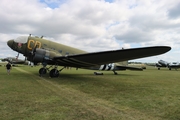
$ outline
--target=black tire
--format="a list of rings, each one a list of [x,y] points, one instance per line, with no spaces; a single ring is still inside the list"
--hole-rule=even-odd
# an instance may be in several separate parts
[[[59,71],[56,69],[52,69],[49,74],[51,78],[52,76],[52,78],[55,77],[59,77]]]
[[[40,67],[39,72],[40,75],[48,73],[46,72],[48,71],[44,68],[41,68]]]

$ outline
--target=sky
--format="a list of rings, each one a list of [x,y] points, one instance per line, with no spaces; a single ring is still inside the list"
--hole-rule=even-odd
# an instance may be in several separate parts
[[[147,62],[156,62],[161,59],[171,62],[180,62],[180,0],[12,0],[1,0],[0,9],[0,47],[0,58],[9,57],[14,57],[18,54],[11,49],[7,45],[8,40],[17,38],[19,36],[27,36],[31,34],[35,36],[44,36],[44,38],[63,44],[78,48],[90,52],[121,49],[122,48],[131,48],[155,46],[170,46],[172,50],[164,54],[156,56],[132,60],[130,61]],[[23,58],[22,54],[19,58]]]

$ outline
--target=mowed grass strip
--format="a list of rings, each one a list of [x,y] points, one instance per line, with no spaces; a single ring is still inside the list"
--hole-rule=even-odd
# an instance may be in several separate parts
[[[165,120],[163,119],[175,120],[180,118],[180,78],[180,71],[163,69],[159,71],[154,68],[147,68],[147,70],[141,71],[120,71],[118,75],[113,75],[113,72],[104,72],[105,75],[99,76],[93,75],[93,71],[78,69],[80,70],[75,70],[75,68],[69,69],[64,69],[61,73],[59,78],[50,78],[46,75],[42,77],[38,76],[39,67],[35,67],[22,66],[22,67],[13,68],[11,75],[7,75],[4,67],[0,67],[1,72],[0,79],[0,119],[58,119],[79,120],[84,119],[88,120],[97,119],[120,119],[124,120],[141,119],[145,120],[150,119]]]

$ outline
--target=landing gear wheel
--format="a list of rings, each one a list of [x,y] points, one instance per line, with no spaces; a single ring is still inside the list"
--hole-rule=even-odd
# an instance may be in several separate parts
[[[116,73],[115,71],[114,75],[118,75],[117,71]]]
[[[49,74],[51,78],[52,76],[52,78],[55,77],[59,77],[59,71],[56,69],[52,69]]]
[[[117,72],[113,70],[114,74],[114,75],[118,75],[118,73]]]
[[[48,71],[44,68],[41,68],[40,67],[39,72],[40,75],[48,73],[46,72]]]

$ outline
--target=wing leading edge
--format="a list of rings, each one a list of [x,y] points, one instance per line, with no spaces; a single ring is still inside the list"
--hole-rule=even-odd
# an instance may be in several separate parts
[[[88,67],[105,64],[110,63],[119,62],[129,60],[146,57],[153,56],[157,55],[162,54],[171,50],[171,47],[167,46],[155,46],[151,47],[146,47],[138,48],[124,49],[109,51],[97,52],[81,54],[64,56],[56,57],[54,57],[53,61],[57,63],[58,65],[76,67]]]

